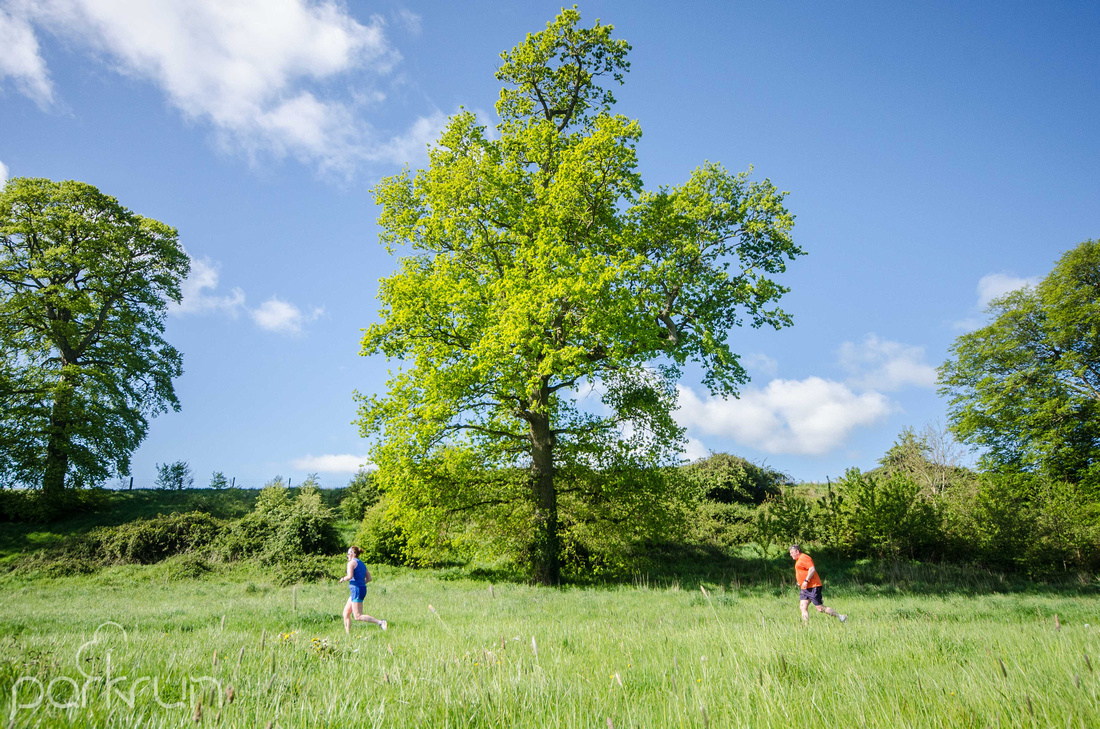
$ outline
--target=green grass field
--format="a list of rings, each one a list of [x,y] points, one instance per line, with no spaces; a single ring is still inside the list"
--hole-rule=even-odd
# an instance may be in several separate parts
[[[913,594],[872,585],[840,584],[827,589],[827,601],[852,617],[846,625],[813,612],[809,628],[801,628],[793,586],[702,583],[706,590],[665,581],[619,586],[551,589],[472,580],[453,573],[376,567],[364,609],[390,622],[388,632],[360,623],[345,637],[340,615],[348,589],[335,581],[290,588],[275,588],[259,566],[223,567],[199,579],[178,579],[169,563],[112,567],[91,576],[43,578],[8,573],[0,578],[0,708],[6,726],[146,727],[217,726],[231,727],[470,726],[659,727],[922,727],[1100,727],[1100,602],[1086,588],[997,594],[972,591]],[[333,578],[342,574],[340,559],[333,559]]]

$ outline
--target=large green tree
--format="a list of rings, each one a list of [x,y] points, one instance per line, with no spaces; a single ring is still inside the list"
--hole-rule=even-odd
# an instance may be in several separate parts
[[[147,434],[148,417],[179,406],[172,383],[182,372],[181,355],[162,338],[168,301],[180,301],[180,284],[190,267],[174,228],[133,213],[91,185],[75,181],[55,182],[47,179],[15,178],[8,181],[0,194],[0,429],[1,473],[8,482],[40,485],[46,497],[55,497],[68,487],[94,484],[114,475],[128,475],[131,454]]]
[[[793,219],[776,187],[709,163],[695,170],[684,185],[645,192],[637,168],[638,122],[612,113],[612,86],[622,82],[629,45],[611,36],[611,25],[580,28],[577,10],[564,10],[545,28],[504,54],[496,77],[505,83],[496,106],[501,122],[492,135],[467,111],[453,116],[430,154],[428,169],[387,178],[374,189],[384,245],[403,254],[396,273],[380,281],[381,320],[368,328],[361,344],[364,355],[379,353],[402,361],[383,396],[362,397],[360,424],[363,434],[376,437],[372,456],[384,474],[413,472],[421,464],[461,451],[476,453],[479,466],[528,473],[524,487],[483,495],[482,503],[514,498],[527,511],[535,577],[546,584],[559,582],[559,494],[581,481],[579,472],[613,474],[675,462],[683,434],[674,421],[675,383],[685,365],[694,361],[712,392],[731,397],[748,378],[727,343],[732,328],[741,325],[784,327],[791,318],[774,304],[788,290],[771,278],[803,252],[789,237]],[[431,503],[432,479],[394,478],[389,489],[396,503]],[[452,508],[469,508],[479,502],[467,492],[467,501]],[[608,479],[617,483],[652,483],[649,479]]]
[[[1100,476],[1100,242],[1088,240],[1063,255],[1050,274],[1036,285],[1014,291],[990,303],[990,324],[956,339],[948,359],[940,368],[941,393],[949,397],[951,427],[962,441],[982,451],[983,465],[1003,471],[1034,471],[1073,481]]]

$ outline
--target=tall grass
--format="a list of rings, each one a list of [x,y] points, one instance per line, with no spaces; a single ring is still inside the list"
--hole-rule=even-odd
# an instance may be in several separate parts
[[[176,581],[162,566],[115,566],[92,576],[29,580],[12,574],[0,578],[0,720],[19,726],[134,727],[224,726],[236,727],[409,726],[451,727],[766,727],[807,726],[921,727],[1100,726],[1100,603],[1087,594],[893,594],[856,585],[826,589],[827,602],[852,616],[847,624],[813,613],[808,628],[801,627],[793,588],[762,584],[752,587],[713,582],[696,587],[640,579],[630,586],[547,589],[511,583],[498,584],[377,566],[364,610],[389,621],[389,631],[357,623],[346,637],[339,614],[347,595],[347,586],[330,581],[293,588],[274,588],[263,571],[245,565],[217,571],[202,579]],[[77,706],[13,709],[13,687],[22,675],[53,683],[55,703],[66,703],[76,685],[108,674],[125,695],[140,678],[132,707],[94,679]],[[14,694],[15,703],[33,703],[36,684],[25,680]],[[216,680],[191,685],[191,677]]]

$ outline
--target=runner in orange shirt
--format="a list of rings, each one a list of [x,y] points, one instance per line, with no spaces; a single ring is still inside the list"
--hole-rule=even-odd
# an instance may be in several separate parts
[[[822,597],[823,585],[810,556],[802,551],[801,545],[795,544],[789,548],[789,554],[795,562],[796,579],[800,588],[800,607],[803,624],[807,624],[809,619],[808,608],[812,602],[818,611],[837,618],[843,623],[847,621],[847,615],[837,613],[833,608],[824,606]]]

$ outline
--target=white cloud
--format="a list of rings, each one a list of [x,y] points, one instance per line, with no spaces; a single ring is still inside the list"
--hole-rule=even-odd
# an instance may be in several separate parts
[[[1024,278],[1013,276],[1003,273],[992,273],[981,278],[977,287],[978,298],[977,307],[983,311],[994,299],[1021,288],[1038,283],[1038,277]]]
[[[953,322],[952,327],[954,330],[962,332],[970,332],[982,326],[983,322],[982,320],[975,317],[970,317]]]
[[[244,293],[240,288],[233,288],[229,295],[218,296],[207,292],[217,289],[219,277],[218,265],[207,258],[192,259],[190,274],[181,286],[182,298],[181,303],[173,308],[174,313],[184,314],[217,312],[222,311],[235,316],[246,300]]]
[[[778,371],[778,364],[777,360],[762,353],[753,353],[742,357],[742,363],[746,370],[767,377],[775,377]]]
[[[379,143],[373,130],[356,116],[357,107],[383,99],[385,94],[372,87],[374,79],[388,73],[401,57],[386,39],[383,19],[374,15],[365,24],[352,17],[344,3],[331,0],[145,0],[136,3],[114,0],[10,0],[16,11],[0,13],[0,75],[12,77],[19,90],[43,105],[53,100],[53,88],[34,33],[35,28],[56,34],[76,48],[84,47],[112,65],[120,73],[155,84],[184,116],[210,124],[226,149],[242,151],[251,158],[264,154],[295,157],[325,170],[349,171],[362,161],[406,159],[407,145],[420,141],[430,120],[418,120],[407,133]],[[420,19],[405,10],[399,21],[411,29]],[[339,89],[333,82],[343,80],[342,87],[356,86],[354,91]]]
[[[309,455],[291,461],[294,468],[308,472],[337,473],[356,473],[359,469],[364,467],[368,470],[376,470],[377,467],[369,463],[367,455],[339,454],[327,454],[318,456]]]
[[[14,14],[0,7],[0,79],[7,77],[12,78],[18,90],[36,102],[40,107],[44,108],[52,104],[54,97],[53,86],[45,63],[40,54],[36,38],[25,8],[13,5]]]
[[[401,9],[396,12],[396,17],[397,23],[403,27],[408,32],[413,35],[419,35],[421,31],[421,16],[407,9]]]
[[[9,171],[7,167],[0,161],[0,186],[3,186],[6,182],[9,176]]]
[[[181,304],[169,306],[169,313],[179,316],[197,314],[226,314],[234,318],[242,311],[246,311],[257,326],[268,331],[293,335],[300,334],[306,324],[319,318],[324,312],[323,307],[315,307],[307,314],[296,305],[273,296],[255,309],[248,308],[244,291],[236,286],[226,295],[218,295],[219,265],[205,257],[200,259],[192,258],[190,275],[181,285]]]
[[[741,444],[775,454],[821,455],[840,447],[855,428],[868,426],[883,420],[892,410],[892,404],[879,392],[854,393],[846,384],[811,376],[803,381],[774,379],[765,388],[747,388],[739,399],[731,400],[709,397],[702,399],[687,387],[679,386],[679,407],[675,417],[680,424],[707,434],[730,438]]]
[[[712,451],[706,447],[701,441],[695,438],[688,438],[685,447],[683,455],[685,461],[692,462],[709,457]]]
[[[369,156],[371,160],[400,165],[408,164],[414,167],[427,162],[427,145],[438,139],[449,118],[437,110],[428,117],[419,117],[405,134],[394,137],[371,152]]]
[[[307,315],[295,305],[273,296],[256,309],[249,311],[250,315],[256,324],[265,330],[288,334],[297,334],[301,332],[305,323],[315,320],[323,313],[323,308],[315,308]]]
[[[1011,292],[1027,286],[1034,286],[1040,281],[1039,277],[1024,278],[1004,273],[993,273],[982,276],[977,285],[977,298],[975,310],[983,313],[993,300]],[[954,322],[952,326],[956,331],[969,332],[982,326],[986,323],[983,317],[972,315]]]
[[[935,386],[937,377],[935,369],[925,362],[924,347],[906,345],[896,342],[879,339],[875,334],[868,334],[862,343],[843,342],[839,351],[840,364],[851,376],[850,384],[862,389],[893,391],[909,386],[931,388]]]

